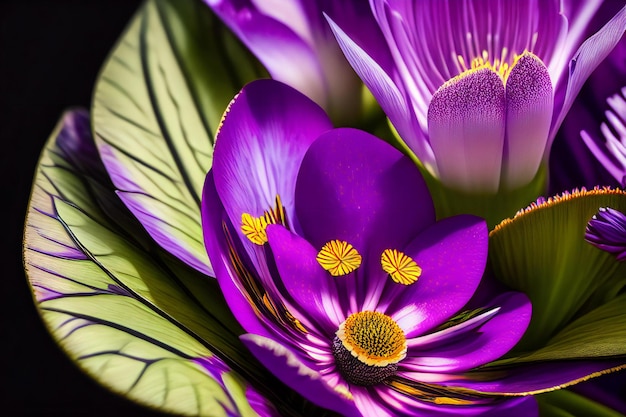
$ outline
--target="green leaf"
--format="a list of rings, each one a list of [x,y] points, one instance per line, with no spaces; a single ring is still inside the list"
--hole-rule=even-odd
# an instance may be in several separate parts
[[[115,195],[103,169],[96,166],[95,147],[89,138],[81,138],[74,128],[77,124],[89,125],[86,113],[75,112],[66,114],[48,143],[39,163],[27,216],[24,244],[24,262],[36,303],[49,330],[68,354],[82,369],[110,389],[145,405],[169,412],[192,415],[256,415],[244,394],[250,385],[232,367],[260,385],[273,383],[273,379],[264,373],[238,340],[241,330],[227,308],[215,281],[184,265],[148,242],[141,228],[128,214],[120,218],[122,226],[109,216]],[[92,172],[87,172],[76,162],[81,160]],[[98,201],[108,201],[105,209]]]
[[[104,163],[121,198],[150,234],[160,245],[191,266],[207,275],[213,274],[203,243],[200,212],[201,193],[206,173],[211,167],[214,136],[228,103],[245,83],[262,75],[256,62],[219,23],[205,4],[192,0],[153,0],[147,2],[135,17],[106,62],[96,84],[92,112],[96,142]]]
[[[522,362],[541,360],[578,359],[586,358],[597,359],[626,354],[626,319],[625,312],[626,298],[623,291],[626,286],[626,263],[617,261],[615,257],[591,245],[583,239],[587,223],[600,207],[610,207],[626,212],[626,191],[604,189],[579,192],[551,199],[520,213],[512,219],[504,222],[490,233],[490,264],[498,280],[511,288],[526,293],[531,300],[533,307],[533,316],[526,334],[511,356]]]

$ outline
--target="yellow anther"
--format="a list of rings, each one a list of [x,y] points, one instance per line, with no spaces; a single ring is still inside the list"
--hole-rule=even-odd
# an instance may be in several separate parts
[[[243,213],[241,217],[242,224],[241,229],[244,234],[249,240],[258,245],[263,245],[268,241],[267,238],[266,229],[268,222],[265,216],[258,217],[254,217],[247,213]]]
[[[326,243],[319,252],[316,258],[319,264],[333,276],[341,276],[346,275],[355,270],[360,266],[362,259],[361,255],[358,252],[352,245],[344,241],[337,240],[333,240]]]
[[[243,213],[241,217],[241,230],[250,241],[258,245],[262,245],[267,243],[266,227],[270,224],[281,224],[286,226],[285,213],[279,195],[276,195],[276,207],[266,211],[265,211],[263,215],[258,217],[254,217],[248,213]]]
[[[389,274],[394,282],[405,285],[410,285],[417,281],[421,274],[422,270],[414,260],[403,253],[394,249],[387,249],[382,253],[381,260],[382,269]]]
[[[500,58],[495,58],[491,60],[487,51],[483,51],[482,55],[471,60],[469,68],[468,68],[465,60],[460,54],[456,57],[463,71],[458,75],[452,78],[450,81],[455,80],[455,81],[481,69],[487,68],[498,74],[504,83],[505,83],[512,69],[521,57],[528,54],[532,55],[533,54],[525,50],[520,54],[514,54],[512,64],[507,62],[508,49],[503,47]]]

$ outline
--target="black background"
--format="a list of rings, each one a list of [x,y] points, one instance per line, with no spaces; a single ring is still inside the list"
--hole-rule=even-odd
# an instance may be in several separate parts
[[[40,151],[64,109],[74,106],[88,107],[95,78],[108,53],[141,2],[137,0],[110,0],[104,1],[70,0],[0,0],[0,172],[2,219],[1,234],[3,239],[0,296],[1,329],[0,340],[2,363],[0,367],[0,415],[16,416],[135,415],[157,415],[104,389],[76,368],[51,338],[38,315],[30,293],[22,266],[21,243],[24,219],[33,176]]]

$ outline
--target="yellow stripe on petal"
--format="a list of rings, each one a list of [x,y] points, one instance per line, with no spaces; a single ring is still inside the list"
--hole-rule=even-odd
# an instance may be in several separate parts
[[[325,244],[319,252],[316,258],[319,264],[333,276],[341,276],[346,275],[355,270],[360,266],[362,259],[361,255],[358,252],[352,245],[344,241],[336,240],[332,240]]]
[[[414,260],[403,253],[394,249],[387,249],[382,253],[381,260],[382,269],[389,274],[394,282],[405,285],[410,285],[417,281],[421,274],[422,270],[416,263]]]

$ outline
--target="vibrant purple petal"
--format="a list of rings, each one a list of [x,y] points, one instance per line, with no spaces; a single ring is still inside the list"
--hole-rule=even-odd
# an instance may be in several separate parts
[[[257,358],[265,366],[276,376],[303,396],[312,402],[322,407],[338,412],[345,416],[352,416],[359,417],[362,415],[349,398],[349,393],[346,387],[331,387],[317,371],[312,369],[303,363],[295,353],[270,339],[252,334],[245,334],[240,337],[243,342]]]
[[[410,306],[413,326],[405,330],[407,338],[415,337],[440,324],[460,310],[472,297],[483,275],[487,257],[488,232],[485,221],[477,217],[468,215],[459,215],[439,221],[420,234],[409,244],[404,252],[412,258],[422,269],[422,273],[417,282],[409,286],[389,285],[381,300],[381,305],[389,305],[386,309],[389,313],[399,312],[406,306]]]
[[[569,79],[564,93],[557,89],[556,96],[556,107],[550,135],[550,141],[548,145],[548,150],[557,131],[578,93],[589,76],[593,71],[609,54],[622,37],[626,28],[626,5],[598,32],[583,43],[575,54],[570,63],[569,70]],[[560,101],[562,96],[562,104]]]
[[[80,109],[76,109],[67,112],[63,115],[62,128],[58,135],[56,142],[57,146],[63,151],[65,157],[84,172],[97,178],[102,179],[107,177],[106,171],[102,168],[102,164],[97,149],[93,143],[89,114],[86,110]]]
[[[439,176],[443,183],[454,188],[482,192],[496,192],[499,188],[505,132],[506,112],[505,88],[502,80],[498,74],[489,68],[483,68],[454,79],[443,85],[433,96],[428,109],[428,132],[437,164]]]
[[[379,262],[382,251],[387,248],[404,246],[416,234],[434,221],[434,210],[428,189],[418,170],[410,160],[390,145],[365,132],[346,128],[333,130],[321,136],[311,147],[303,160],[296,187],[296,208],[305,236],[316,248],[320,248],[327,242],[334,239],[344,240],[352,244],[364,258],[372,258]]]
[[[480,327],[486,323],[496,315],[497,315],[501,307],[494,307],[474,317],[468,319],[450,327],[445,327],[441,330],[436,330],[435,332],[416,337],[408,341],[408,348],[418,348],[422,350],[427,349],[435,344],[441,345],[462,336],[464,333],[472,331]]]
[[[574,56],[574,52],[585,38],[594,33],[589,31],[591,25],[592,19],[603,3],[608,3],[603,0],[587,0],[585,1],[571,0],[560,1],[560,14],[564,17],[563,22],[568,34],[561,45],[552,52],[549,61],[544,61],[550,70],[551,77],[554,85],[562,84],[567,74],[566,70],[568,61]],[[616,13],[603,17],[602,24],[603,24]],[[550,42],[549,38],[544,38],[545,41]]]
[[[337,289],[333,280],[337,279],[328,274],[319,264],[316,259],[318,251],[302,238],[277,225],[270,225],[267,229],[268,242],[273,253],[279,275],[288,293],[295,301],[294,305],[298,306],[300,311],[305,312],[313,318],[312,322],[320,326],[328,340],[332,339],[340,324],[345,320],[346,316],[338,303]]]
[[[372,93],[389,118],[391,122],[409,147],[424,164],[432,168],[433,155],[424,135],[411,109],[410,103],[405,96],[405,92],[400,89],[390,74],[386,72],[381,63],[373,59],[362,47],[358,45],[334,22],[329,17],[329,23],[343,52],[355,71]]]
[[[443,84],[470,67],[474,58],[483,58],[487,61],[510,62],[515,54],[520,54],[526,50],[532,51],[545,62],[554,54],[560,51],[567,32],[567,21],[560,13],[560,2],[556,0],[543,1],[505,2],[497,0],[464,2],[460,4],[447,0],[428,0],[413,2],[398,0],[371,0],[372,8],[389,46],[420,123],[425,125],[429,97]]]
[[[606,208],[600,208],[598,212],[589,222],[586,229],[585,238],[588,242],[599,248],[615,255],[618,261],[626,260],[626,214],[608,207]]]
[[[315,101],[333,116],[333,120],[343,123],[350,123],[358,117],[360,111],[361,91],[362,84],[344,57],[332,34],[324,17],[324,12],[328,13],[343,22],[362,38],[371,38],[370,33],[376,31],[372,15],[366,2],[355,0],[339,2],[326,0],[281,2],[279,4],[272,0],[205,0],[265,66],[273,78],[297,89]]]
[[[230,258],[228,245],[225,238],[224,231],[227,220],[224,209],[216,192],[212,171],[209,172],[206,177],[203,193],[201,210],[202,214],[202,227],[206,249],[213,266],[215,274],[228,305],[242,327],[248,331],[263,335],[269,335],[263,324],[239,286],[240,278]]]
[[[535,176],[538,170],[546,148],[552,116],[553,106],[553,90],[549,74],[546,67],[536,56],[529,54],[523,54],[513,67],[506,81],[506,138],[504,146],[503,165],[503,180],[507,188],[514,189],[529,183]]]
[[[297,173],[305,152],[313,141],[322,133],[333,126],[324,111],[312,101],[292,88],[273,80],[257,80],[245,86],[232,102],[227,111],[222,125],[218,132],[214,154],[213,173],[216,189],[232,225],[236,230],[258,271],[262,273],[266,268],[261,260],[264,256],[262,247],[252,243],[243,234],[240,229],[242,214],[247,213],[255,217],[263,215],[265,211],[275,208],[276,196],[280,197],[292,229],[299,230],[294,210],[294,192]]]
[[[402,364],[403,368],[422,373],[457,373],[466,371],[499,358],[508,352],[520,339],[529,324],[531,315],[531,304],[527,297],[521,293],[511,292],[500,296],[493,301],[493,306],[500,307],[496,315],[490,319],[477,330],[466,328],[459,331],[456,340],[452,341],[447,338],[441,341],[433,340],[426,346],[414,346],[406,359]]]
[[[607,119],[610,124],[603,123],[600,129],[606,141],[605,143],[596,137],[593,137],[585,131],[581,132],[581,136],[588,147],[602,165],[622,186],[626,186],[626,87],[621,89],[621,94],[617,94],[606,99],[612,109],[605,113]]]
[[[262,9],[256,8],[264,2],[217,0],[205,0],[219,16],[263,64],[274,79],[285,83],[297,89],[321,105],[325,104],[327,89],[323,73],[312,45],[303,38],[304,16],[295,3],[291,9],[287,3],[295,28],[301,33],[296,33],[290,25],[285,24],[283,14],[277,15],[276,10],[284,9],[284,6]],[[270,10],[275,10],[274,15],[265,15]]]
[[[476,370],[466,374],[459,379],[445,382],[444,385],[451,386],[459,386],[486,393],[534,394],[551,390],[555,387],[564,387],[602,374],[612,370],[624,368],[623,361],[607,360],[591,362],[576,361],[575,366],[569,361],[525,364],[519,365],[512,369],[508,368]]]
[[[304,154],[312,142],[322,133],[332,128],[330,121],[322,109],[297,91],[281,83],[271,80],[257,80],[247,85],[236,97],[228,108],[222,125],[218,132],[214,155],[213,173],[217,191],[233,224],[238,225],[241,220],[241,214],[246,212],[256,217],[275,205],[275,198],[279,194],[289,218],[293,219],[295,179]]]

